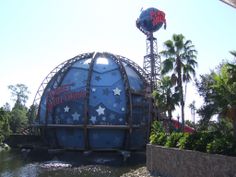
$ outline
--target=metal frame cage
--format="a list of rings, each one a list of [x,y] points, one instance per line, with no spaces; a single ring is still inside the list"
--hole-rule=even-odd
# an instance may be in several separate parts
[[[104,52],[100,53],[90,52],[92,53],[85,53],[74,57],[60,64],[51,71],[45,78],[41,84],[35,96],[33,104],[37,109],[36,114],[36,119],[32,125],[32,126],[38,130],[46,143],[51,148],[56,148],[80,150],[118,150],[122,149],[129,150],[133,150],[144,149],[149,137],[151,117],[150,110],[151,105],[150,98],[150,82],[149,77],[142,68],[132,61],[122,56]],[[113,90],[113,94],[110,93],[112,98],[121,95],[121,101],[124,105],[121,109],[123,112],[119,115],[125,119],[117,123],[111,120],[108,122],[102,120],[103,119],[108,119],[108,115],[113,118],[115,113],[111,113],[104,115],[99,123],[95,124],[91,120],[91,115],[97,111],[98,115],[103,113],[105,108],[104,104],[96,105],[96,110],[92,113],[91,100],[96,88],[99,92],[100,86],[95,87],[93,85],[95,74],[94,74],[98,59],[102,57],[107,58],[116,66],[120,74],[120,79],[122,82],[120,90]],[[63,83],[70,70],[79,62],[87,59],[91,59],[88,65],[87,70],[86,80],[84,80],[84,87],[82,88],[84,92],[84,96],[81,102],[76,103],[77,106],[79,103],[82,110],[81,116],[76,112],[72,116],[76,117],[76,121],[70,122],[63,122],[57,121],[61,114],[67,114],[70,108],[64,105],[60,102],[54,106],[52,111],[49,113],[48,108],[49,100],[48,95],[52,90],[60,87]],[[142,83],[142,87],[138,89],[133,88],[130,74],[129,76],[128,70],[132,70]],[[61,104],[65,111],[65,112],[58,111]],[[59,96],[54,93],[53,100]],[[116,142],[112,140],[113,136],[117,140]],[[107,141],[102,143],[102,139],[106,139]],[[102,79],[102,75],[97,79]],[[65,94],[62,90],[60,94]],[[73,100],[73,95],[69,97]],[[81,118],[80,122],[78,121],[80,116]],[[45,114],[41,114],[44,110]],[[93,139],[96,135],[97,139]],[[80,140],[74,140],[78,138]]]

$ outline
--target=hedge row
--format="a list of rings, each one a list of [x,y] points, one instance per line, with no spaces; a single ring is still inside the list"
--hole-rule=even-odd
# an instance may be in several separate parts
[[[152,129],[150,139],[150,143],[168,147],[173,147],[183,149],[194,150],[198,151],[211,153],[228,155],[232,156],[236,156],[236,148],[232,130],[231,126],[225,124],[228,124],[223,122],[222,121],[223,126],[218,123],[211,127],[206,131],[197,131],[193,133],[186,133],[178,132],[166,133],[163,128],[163,127],[160,122],[155,121],[152,126]]]

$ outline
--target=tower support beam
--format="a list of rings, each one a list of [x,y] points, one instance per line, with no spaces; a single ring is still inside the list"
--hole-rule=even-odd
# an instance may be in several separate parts
[[[153,38],[153,33],[149,33],[146,40],[146,54],[144,57],[143,67],[146,72],[149,76],[151,91],[151,92],[157,88],[157,82],[160,78],[161,62],[161,60],[158,54],[157,45],[157,40],[154,36]]]

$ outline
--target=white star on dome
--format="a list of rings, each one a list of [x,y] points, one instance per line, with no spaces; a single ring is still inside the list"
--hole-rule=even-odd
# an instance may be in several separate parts
[[[73,120],[76,121],[76,120],[79,121],[80,113],[79,115],[76,111],[73,115],[72,113]]]
[[[121,111],[125,111],[125,108],[123,107],[122,106]]]
[[[119,120],[121,123],[123,119],[121,118],[119,118]]]
[[[90,119],[93,124],[95,124],[96,120],[96,116],[91,116],[91,119]]]
[[[121,91],[117,86],[114,90],[113,88],[114,95],[120,95]]]
[[[104,108],[100,106],[99,107],[96,111],[97,111],[98,115],[104,115],[105,108]]]
[[[92,88],[92,92],[95,92],[96,90],[96,88]]]
[[[67,106],[65,107],[64,108],[64,112],[69,112],[70,108]]]

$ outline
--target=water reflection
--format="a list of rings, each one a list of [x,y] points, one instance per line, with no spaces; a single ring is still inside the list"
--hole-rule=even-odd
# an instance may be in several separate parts
[[[63,176],[72,177],[105,177],[103,176],[112,177],[117,177],[131,170],[131,169],[135,169],[141,166],[145,163],[145,153],[140,153],[132,154],[130,160],[129,158],[127,162],[123,162],[121,155],[117,153],[95,154],[83,155],[85,154],[79,153],[70,152],[59,154],[55,154],[39,153],[31,152],[26,154],[21,152],[18,150],[12,150],[9,152],[0,152],[0,177],[65,177]]]
[[[57,161],[48,161],[50,162],[46,162],[40,165],[40,167],[47,169],[51,169],[56,168],[54,169],[64,168],[68,168],[72,167],[72,164],[66,163],[67,162]]]

